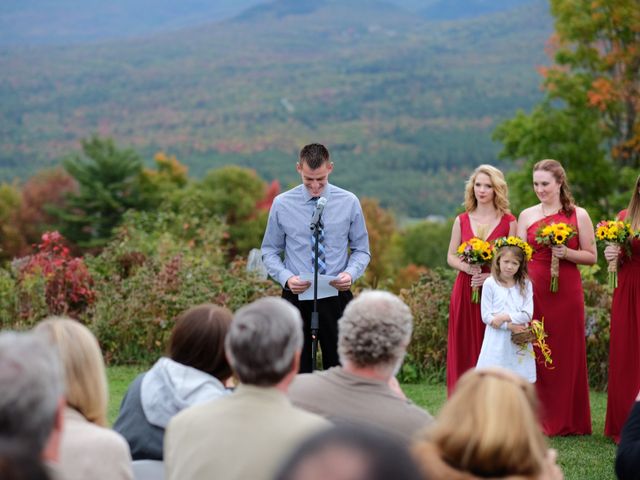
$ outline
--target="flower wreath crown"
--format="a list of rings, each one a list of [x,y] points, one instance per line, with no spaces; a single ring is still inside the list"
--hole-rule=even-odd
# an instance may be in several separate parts
[[[530,261],[532,256],[533,250],[531,246],[527,242],[523,240],[518,237],[512,236],[507,237],[501,237],[495,240],[493,244],[494,250],[507,246],[515,246],[519,248],[523,251],[526,261]]]

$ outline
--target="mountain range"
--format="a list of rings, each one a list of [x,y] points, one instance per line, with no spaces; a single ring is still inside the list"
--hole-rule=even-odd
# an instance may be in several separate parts
[[[10,42],[6,30],[0,36],[0,178],[23,177],[52,164],[79,147],[79,140],[95,133],[113,137],[120,146],[132,146],[149,160],[158,149],[177,156],[196,177],[212,167],[233,163],[255,168],[266,180],[278,179],[285,185],[297,181],[294,163],[299,146],[316,141],[327,143],[337,164],[331,180],[361,196],[373,196],[402,215],[450,214],[462,200],[462,184],[470,168],[479,163],[496,163],[497,147],[490,136],[498,121],[513,115],[518,108],[529,109],[541,96],[536,66],[548,62],[543,47],[553,28],[545,0],[460,1],[374,0],[259,0],[159,2],[154,23],[130,13],[151,0],[85,1],[94,7],[87,21],[86,35],[59,35],[86,13],[84,7],[61,19],[51,14],[54,27],[44,31],[34,19],[33,30],[41,33],[36,41],[26,33]],[[99,21],[108,7],[122,6],[122,14],[139,26],[126,32]],[[26,0],[12,10],[13,18],[24,18],[26,10],[46,0]]]

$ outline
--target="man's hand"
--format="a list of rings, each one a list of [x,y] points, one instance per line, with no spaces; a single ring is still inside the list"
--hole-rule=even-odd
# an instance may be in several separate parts
[[[341,291],[349,290],[352,284],[352,278],[350,274],[346,272],[341,272],[338,276],[336,280],[329,282],[330,285]]]
[[[289,278],[287,281],[288,288],[295,294],[299,294],[304,292],[311,286],[311,282],[302,279],[297,275]]]

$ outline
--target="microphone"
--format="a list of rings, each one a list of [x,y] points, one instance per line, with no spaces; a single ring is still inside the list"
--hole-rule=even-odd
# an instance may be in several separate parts
[[[326,204],[328,200],[324,197],[320,197],[317,201],[316,207],[311,220],[310,227],[313,232],[317,227]]]

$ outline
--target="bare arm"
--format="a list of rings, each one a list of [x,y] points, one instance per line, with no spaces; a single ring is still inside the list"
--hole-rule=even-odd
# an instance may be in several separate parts
[[[529,226],[530,222],[530,218],[529,209],[525,209],[520,215],[517,222],[516,235],[521,239],[525,241],[527,240],[527,230]]]

